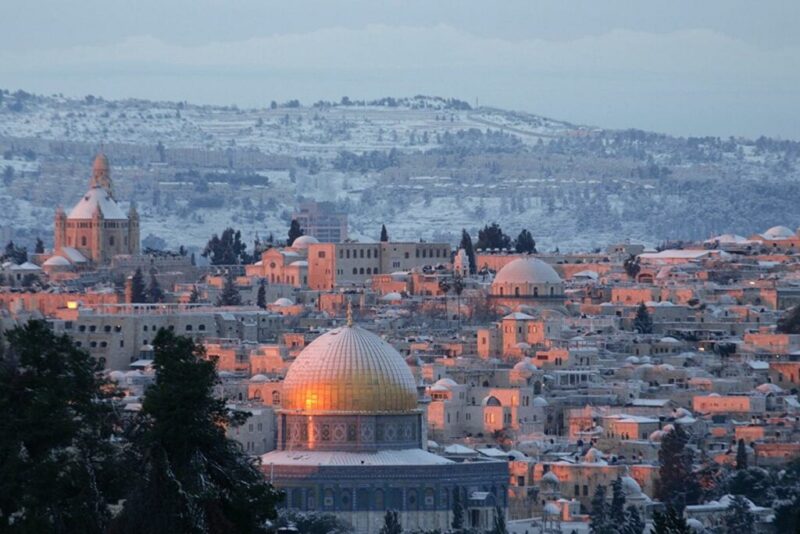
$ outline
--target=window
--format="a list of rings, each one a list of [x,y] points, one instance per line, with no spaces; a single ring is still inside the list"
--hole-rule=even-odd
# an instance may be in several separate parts
[[[187,324],[185,327],[186,332],[187,331],[191,331],[193,330],[193,326],[191,324]]]
[[[89,330],[91,332],[95,332],[96,330],[96,325],[90,325]]]
[[[81,239],[81,245],[82,247],[86,247],[87,245],[87,241],[86,236],[82,236]]]
[[[109,244],[110,246],[114,246],[115,244],[115,240],[114,236],[110,236],[109,239]]]
[[[78,328],[79,331],[81,332],[85,332],[86,328],[86,326],[84,325],[80,325]]]
[[[101,343],[100,341],[100,346],[101,348],[105,348],[107,347],[107,343],[106,341],[102,341]]]
[[[326,257],[325,251],[318,251],[318,258],[323,259]]]
[[[111,326],[109,325],[105,325],[104,328],[104,332],[108,333],[109,332],[111,331]]]
[[[359,269],[359,274],[363,275],[364,273],[365,275],[365,271],[363,267]]]
[[[358,270],[355,266],[353,269],[353,275],[357,275],[358,274]]]
[[[92,348],[96,348],[97,346],[97,342],[95,341],[91,341],[90,343],[90,347]]]
[[[204,324],[200,324],[198,327],[198,330],[201,331],[205,331],[206,329],[205,325]]]

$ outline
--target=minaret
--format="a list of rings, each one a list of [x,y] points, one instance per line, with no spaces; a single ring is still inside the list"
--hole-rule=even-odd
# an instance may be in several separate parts
[[[128,214],[128,253],[133,255],[139,254],[140,248],[140,232],[138,211],[137,211],[135,202],[132,200]]]
[[[66,244],[66,215],[63,209],[59,206],[56,211],[54,225],[54,250],[57,254]]]
[[[108,159],[102,152],[96,156],[93,167],[92,177],[90,181],[90,188],[100,187],[106,190],[113,199],[112,185],[110,175],[110,169]]]

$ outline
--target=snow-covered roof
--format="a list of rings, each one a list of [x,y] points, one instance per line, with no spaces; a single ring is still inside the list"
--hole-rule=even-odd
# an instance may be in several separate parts
[[[70,266],[70,262],[62,256],[54,255],[46,260],[43,264],[43,266]]]
[[[101,187],[94,187],[89,189],[68,215],[69,220],[77,219],[81,220],[92,219],[95,209],[99,208],[104,218],[108,220],[127,220],[127,216],[121,209],[108,191]]]
[[[32,263],[26,261],[21,264],[12,266],[11,269],[13,271],[37,271],[41,270],[40,267]]]
[[[80,252],[76,249],[72,247],[62,247],[60,252],[72,263],[87,263],[88,259]]]
[[[312,465],[357,467],[383,465],[413,466],[440,465],[453,463],[453,461],[421,449],[403,449],[401,450],[382,450],[374,452],[315,451],[293,451],[287,450],[270,452],[261,456],[262,465],[288,465],[307,466]]]

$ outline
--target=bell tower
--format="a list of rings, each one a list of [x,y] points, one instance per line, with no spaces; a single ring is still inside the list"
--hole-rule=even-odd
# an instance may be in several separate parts
[[[94,188],[99,187],[105,189],[113,198],[109,163],[107,158],[103,153],[99,153],[96,157],[93,166],[92,177],[90,181],[90,188]]]

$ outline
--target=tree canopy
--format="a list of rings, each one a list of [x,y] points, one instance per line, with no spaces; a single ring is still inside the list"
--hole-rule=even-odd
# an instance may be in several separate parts
[[[511,248],[511,238],[503,232],[501,227],[496,223],[492,223],[491,225],[487,225],[479,231],[477,244],[474,246],[478,249],[486,250],[487,249],[507,249]]]
[[[246,244],[242,241],[241,232],[229,227],[224,230],[220,236],[214,234],[208,242],[201,255],[208,258],[212,265],[230,265],[248,263],[250,258],[246,251]]]

